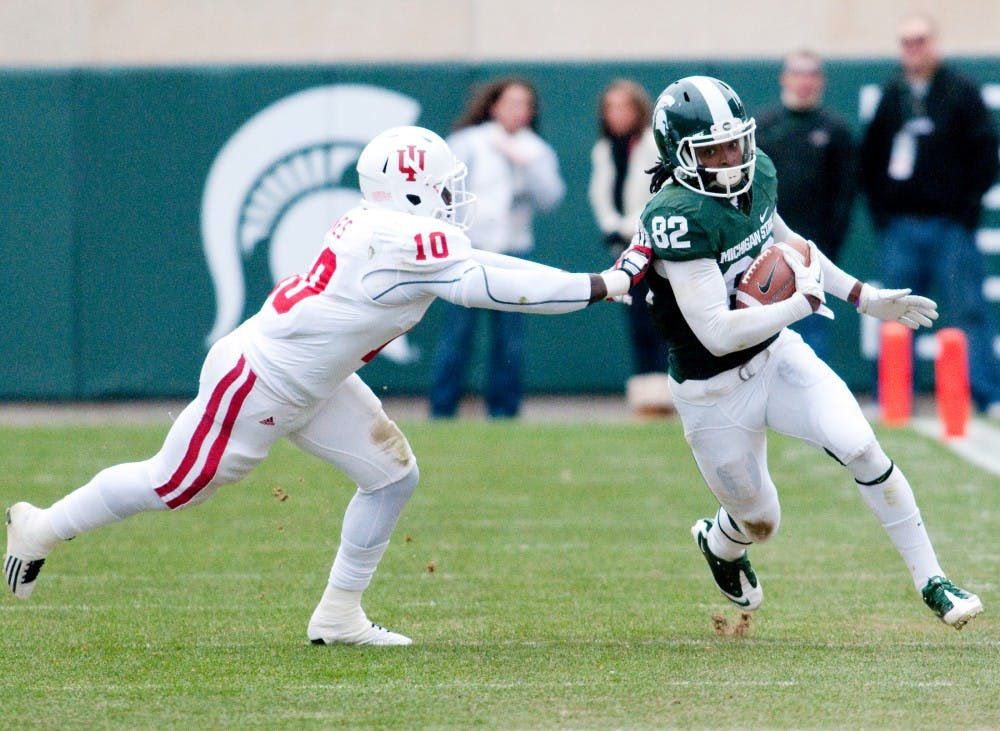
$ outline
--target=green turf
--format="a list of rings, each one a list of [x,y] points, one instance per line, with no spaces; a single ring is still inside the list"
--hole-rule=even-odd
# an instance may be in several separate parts
[[[247,481],[224,489],[205,505],[175,514],[146,514],[75,540],[52,555],[30,601],[1,598],[0,691],[6,728],[317,728],[986,728],[1000,726],[1000,560],[1000,497],[996,478],[964,464],[937,443],[904,430],[883,432],[883,445],[911,477],[942,563],[956,581],[981,594],[988,611],[960,633],[944,626],[921,604],[900,559],[844,472],[831,460],[797,443],[772,437],[769,459],[785,510],[779,535],[751,554],[767,595],[745,639],[715,636],[711,615],[737,616],[719,595],[687,531],[691,523],[716,507],[694,467],[678,423],[555,425],[465,422],[403,424],[421,463],[422,482],[403,517],[364,604],[373,619],[415,638],[409,648],[323,648],[306,643],[305,624],[323,589],[351,488],[343,477],[283,443]],[[163,428],[56,427],[0,429],[0,503],[26,499],[45,506],[107,464],[145,457],[158,447]]]

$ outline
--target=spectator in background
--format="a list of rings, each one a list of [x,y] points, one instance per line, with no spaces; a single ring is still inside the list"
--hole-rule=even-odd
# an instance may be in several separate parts
[[[880,240],[880,258],[886,287],[909,283],[922,291],[930,289],[940,304],[941,324],[962,329],[968,338],[971,392],[978,410],[1000,416],[1000,383],[993,348],[995,329],[991,305],[985,301],[981,287],[987,266],[974,241],[984,193],[993,185],[998,173],[998,133],[991,114],[982,101],[979,86],[941,62],[936,24],[927,16],[920,14],[905,17],[899,28],[901,70],[884,85],[880,102],[864,135],[861,148],[861,181]]]
[[[611,259],[617,258],[627,247],[634,233],[638,218],[650,196],[647,171],[659,158],[651,126],[652,102],[646,90],[635,82],[625,79],[616,79],[601,94],[598,112],[600,135],[591,152],[591,173],[588,192],[590,205]],[[667,355],[665,346],[652,323],[646,298],[649,286],[642,280],[631,292],[632,302],[628,305],[627,316],[632,348],[633,374],[625,386],[629,406],[636,415],[643,418],[662,416],[674,412],[667,377]]]
[[[785,57],[779,80],[781,92],[780,103],[766,109],[757,116],[757,145],[768,153],[775,165],[780,183],[778,192],[783,218],[791,228],[806,238],[814,241],[831,261],[839,263],[841,250],[848,230],[850,215],[856,191],[856,148],[849,126],[844,119],[822,104],[826,80],[821,57],[810,50],[796,50]],[[831,323],[827,318],[810,317],[798,321],[792,326],[823,360],[829,360]]]
[[[530,82],[517,76],[496,80],[479,89],[471,98],[448,141],[455,154],[469,169],[469,187],[478,193],[477,217],[469,232],[478,249],[526,258],[534,248],[532,225],[535,212],[553,209],[564,198],[565,188],[555,151],[537,133],[537,94]],[[456,415],[465,387],[466,373],[473,348],[473,339],[478,311],[450,304],[444,317],[434,359],[430,397],[431,417],[448,419]],[[519,413],[523,393],[522,368],[526,324],[520,313],[495,311],[488,313],[493,332],[484,398],[490,418],[515,418]]]

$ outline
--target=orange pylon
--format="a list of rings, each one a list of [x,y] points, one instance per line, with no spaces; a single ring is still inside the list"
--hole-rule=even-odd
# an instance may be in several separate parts
[[[971,412],[971,398],[969,377],[967,340],[963,331],[957,328],[944,328],[937,333],[938,345],[938,353],[935,364],[935,381],[937,408],[945,439],[961,437],[965,436]]]
[[[912,331],[904,325],[894,322],[884,322],[880,330],[881,341],[878,365],[878,393],[882,422],[890,426],[901,426],[907,424],[912,414],[913,390],[913,366]]]

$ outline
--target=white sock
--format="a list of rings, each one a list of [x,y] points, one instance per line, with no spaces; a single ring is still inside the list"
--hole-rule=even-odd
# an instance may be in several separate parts
[[[341,542],[330,573],[329,584],[341,589],[360,592],[367,588],[378,565],[389,544],[388,541],[379,545],[367,548],[356,546],[342,538]]]
[[[352,590],[364,590],[368,586],[377,567],[389,544],[389,540],[401,513],[417,484],[420,473],[415,466],[409,473],[396,482],[375,490],[358,489],[346,509],[341,530],[341,542],[330,575],[330,583],[336,587]]]
[[[740,558],[746,549],[752,543],[742,532],[724,508],[720,507],[712,527],[708,533],[708,546],[712,553],[719,558],[731,561]]]
[[[23,557],[27,557],[32,559],[47,556],[62,540],[52,527],[47,511],[33,507],[32,511],[26,511],[25,524],[21,524],[19,533],[21,538],[20,550],[24,551]]]
[[[388,542],[397,522],[419,479],[419,470],[415,467],[398,481],[374,490],[358,489],[345,510],[341,531],[342,536],[355,546],[370,547]]]
[[[309,623],[312,628],[317,626],[334,630],[339,634],[344,634],[366,630],[370,625],[361,604],[362,591],[340,589],[328,584],[320,601],[313,613]]]
[[[898,466],[894,466],[882,481],[872,484],[858,484],[861,495],[884,528],[906,564],[918,591],[922,590],[930,576],[945,575],[939,564],[916,503],[911,486]]]
[[[56,502],[46,510],[54,530],[62,539],[66,540],[148,510],[165,510],[166,506],[152,488],[144,463],[126,463],[107,468],[99,473],[89,482]]]

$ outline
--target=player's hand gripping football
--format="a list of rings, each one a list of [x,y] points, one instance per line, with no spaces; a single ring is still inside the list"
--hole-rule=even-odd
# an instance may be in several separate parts
[[[867,314],[881,320],[895,321],[915,330],[921,327],[929,327],[938,316],[936,302],[926,297],[911,294],[912,289],[877,289],[868,284],[863,284],[861,290],[857,307],[858,313]]]
[[[820,256],[814,244],[810,240],[809,245],[809,265],[805,264],[802,256],[792,248],[783,243],[778,245],[782,250],[785,261],[795,274],[795,283],[796,291],[804,295],[809,299],[815,313],[830,319],[834,318],[833,312],[825,306],[825,294],[822,269]]]

